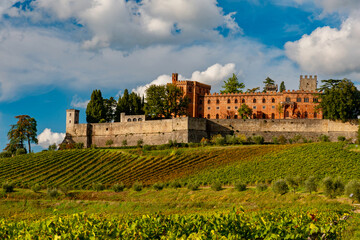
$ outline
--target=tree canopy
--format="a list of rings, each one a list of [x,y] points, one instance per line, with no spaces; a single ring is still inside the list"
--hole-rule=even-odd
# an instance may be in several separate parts
[[[240,83],[238,80],[237,76],[233,73],[233,76],[227,79],[229,80],[223,82],[226,84],[221,88],[225,89],[220,91],[222,94],[227,93],[242,93],[242,89],[246,87],[245,86],[244,83]]]
[[[115,122],[119,122],[120,120],[120,113],[124,113],[127,115],[139,115],[144,114],[144,109],[143,111],[144,106],[144,102],[142,98],[137,94],[133,91],[130,95],[128,89],[125,89],[123,95],[119,97],[116,108],[115,117]]]
[[[37,124],[35,119],[27,115],[20,115],[14,117],[18,119],[18,120],[16,124],[12,125],[8,133],[8,138],[10,142],[6,148],[4,149],[13,153],[15,151],[20,148],[25,148],[24,146],[24,142],[27,141],[28,143],[28,148],[29,154],[31,151],[31,143],[38,143],[37,134]]]
[[[286,90],[285,84],[283,80],[280,85],[280,92],[282,92]]]
[[[89,123],[98,123],[101,121],[106,121],[106,110],[104,105],[104,101],[100,90],[94,90],[91,95],[91,99],[87,106],[86,111],[86,121]]]
[[[260,87],[256,87],[256,88],[249,89],[248,88],[246,92],[249,93],[254,93],[260,90]]]
[[[350,80],[346,79],[340,80],[336,80],[330,79],[328,80],[322,80],[323,85],[319,89],[323,92],[319,96],[320,102],[318,107],[322,110],[324,117],[325,118],[333,120],[340,120],[345,121],[351,119],[356,119],[360,112],[360,93],[359,91]]]
[[[247,105],[246,104],[242,104],[240,108],[238,110],[239,115],[241,119],[247,119],[251,118],[252,113],[252,109]]]
[[[181,89],[171,84],[165,86],[151,85],[146,91],[146,102],[144,107],[145,111],[145,114],[152,118],[162,118],[160,117],[168,118],[184,115],[186,115],[186,111],[189,103],[189,99],[183,95]]]

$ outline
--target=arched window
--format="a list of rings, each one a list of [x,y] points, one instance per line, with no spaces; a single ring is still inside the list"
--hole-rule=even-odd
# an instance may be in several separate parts
[[[245,103],[245,99],[242,99],[242,103]]]
[[[231,119],[231,118],[228,114],[227,119]]]
[[[289,113],[290,112],[286,111],[285,116],[287,119],[289,117]]]
[[[207,103],[210,104],[211,102],[209,99]]]
[[[142,121],[142,118],[139,118],[138,121]]]
[[[235,103],[238,103],[238,101],[239,100],[235,99]]]
[[[133,122],[136,122],[138,120],[135,118],[133,118]]]
[[[308,118],[308,114],[305,110],[304,117],[306,120]]]
[[[275,119],[275,114],[273,112],[271,115],[272,120],[273,119]]]
[[[253,114],[253,119],[256,119],[256,114]]]
[[[219,119],[219,114],[216,114],[216,119]]]
[[[218,104],[221,102],[217,99],[216,102]]]
[[[264,97],[262,100],[262,103],[266,103],[266,101]]]
[[[267,118],[265,113],[263,113],[262,116],[263,119],[266,119]]]
[[[317,114],[318,113],[314,112],[314,118],[317,118]]]
[[[272,99],[272,103],[275,103],[275,99],[273,97]]]
[[[129,118],[128,117],[127,122],[131,122],[131,119]]]
[[[253,102],[254,103],[256,103],[256,99],[254,97]]]
[[[209,115],[208,113],[207,118],[210,119],[210,114]]]
[[[235,114],[234,119],[238,119],[238,115],[236,115]]]
[[[232,102],[231,101],[229,98],[227,101],[228,104]]]

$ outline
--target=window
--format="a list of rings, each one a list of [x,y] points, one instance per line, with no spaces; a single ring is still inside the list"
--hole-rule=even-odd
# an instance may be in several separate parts
[[[262,109],[266,109],[266,106],[263,106]]]
[[[136,122],[138,120],[135,118],[133,118],[133,122]]]
[[[239,100],[235,99],[235,103],[238,103],[238,101]]]
[[[273,112],[271,115],[272,120],[273,119],[275,119],[275,114]]]
[[[275,99],[273,97],[272,99],[272,103],[275,103]]]
[[[215,108],[218,110],[221,108],[219,106]]]
[[[266,103],[266,101],[263,97],[262,102],[262,103]]]
[[[231,101],[229,98],[227,101],[228,104],[232,102]]]
[[[69,113],[70,118],[71,117],[71,113]]]
[[[253,109],[256,109],[256,106],[253,106]]]
[[[189,92],[191,93],[192,92],[192,88],[190,86],[189,88]]]
[[[210,114],[209,115],[208,113],[207,118],[210,119]]]
[[[290,112],[286,111],[285,116],[286,117],[288,118],[289,117],[289,113]]]
[[[69,123],[71,123],[71,120],[69,120]]]
[[[236,115],[235,114],[234,119],[238,119],[238,115]]]
[[[297,102],[301,102],[301,98],[297,98]]]
[[[318,99],[317,98],[313,98],[313,102],[317,103],[318,101]]]
[[[286,97],[286,102],[290,102],[290,98],[288,97]]]
[[[199,114],[199,118],[202,118],[202,114]]]
[[[265,113],[263,113],[262,116],[263,119],[266,119],[267,117]]]
[[[219,114],[216,114],[216,119],[219,119]]]
[[[317,114],[318,113],[314,112],[314,118],[317,118]]]
[[[221,102],[218,100],[216,100],[216,104],[219,104]]]
[[[253,99],[253,103],[256,103],[256,99]]]
[[[308,118],[308,114],[305,110],[304,117],[306,120]]]
[[[229,116],[227,116],[227,119],[231,119],[231,117]]]
[[[304,102],[309,102],[309,98],[304,98]]]
[[[235,106],[236,111],[238,108],[238,106]]]
[[[210,104],[211,102],[209,99],[207,103]]]
[[[208,110],[212,109],[210,108],[212,107],[208,107]]]
[[[226,108],[229,110],[232,108],[229,106]]]
[[[253,114],[253,119],[256,119],[256,114]]]
[[[242,103],[245,103],[245,99],[242,99]]]
[[[275,106],[272,106],[272,109],[275,109]]]
[[[203,102],[202,100],[199,101],[201,105]]]
[[[138,121],[142,121],[142,118],[139,118]]]
[[[131,122],[131,121],[130,117],[128,120],[127,118],[127,122]]]

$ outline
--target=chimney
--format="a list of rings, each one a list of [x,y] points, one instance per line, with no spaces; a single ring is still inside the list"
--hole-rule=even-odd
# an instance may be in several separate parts
[[[176,85],[176,83],[178,80],[178,73],[173,73],[172,76],[172,84]]]

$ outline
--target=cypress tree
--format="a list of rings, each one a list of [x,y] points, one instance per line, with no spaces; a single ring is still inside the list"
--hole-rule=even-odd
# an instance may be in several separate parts
[[[283,80],[280,85],[280,92],[282,92],[286,90],[286,88]]]
[[[105,121],[106,115],[106,113],[104,105],[104,101],[100,90],[94,90],[92,93],[90,102],[88,104],[86,110],[86,121],[89,123],[98,123],[101,121]]]

